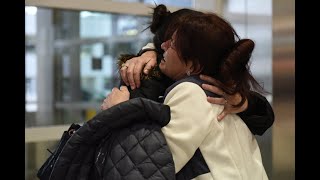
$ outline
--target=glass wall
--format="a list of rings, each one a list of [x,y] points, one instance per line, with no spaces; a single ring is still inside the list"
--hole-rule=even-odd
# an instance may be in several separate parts
[[[77,11],[50,9],[31,7],[26,7],[26,111],[27,115],[26,122],[27,127],[31,126],[65,124],[72,122],[82,122],[88,119],[99,108],[102,101],[106,94],[108,94],[112,87],[117,86],[119,81],[118,76],[118,70],[116,64],[119,53],[129,53],[136,54],[140,49],[144,45],[152,39],[149,30],[143,30],[148,27],[149,17],[82,11]],[[38,121],[35,112],[41,113],[42,110],[53,115],[52,120]],[[51,90],[44,86],[49,83],[53,83]],[[53,98],[49,98],[39,99],[39,96],[49,96]],[[52,70],[46,70],[48,65],[52,65]],[[40,46],[43,42],[46,46]],[[44,66],[44,70],[39,68]]]
[[[25,126],[29,127],[58,125],[76,123],[82,123],[94,116],[99,109],[102,101],[112,88],[119,85],[118,70],[116,64],[119,53],[131,53],[136,54],[142,46],[151,41],[151,36],[148,30],[142,31],[147,27],[150,17],[124,15],[126,14],[117,14],[42,8],[30,7],[26,6],[26,52],[25,56],[26,66],[26,107]],[[26,144],[26,179],[34,179],[38,167],[49,154],[45,149],[54,149],[55,141],[43,141],[39,142],[31,142]]]

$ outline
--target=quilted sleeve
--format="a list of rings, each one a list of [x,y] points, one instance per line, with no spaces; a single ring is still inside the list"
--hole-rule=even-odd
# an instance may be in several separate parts
[[[170,118],[170,107],[166,105],[144,98],[134,98],[127,101],[121,103],[101,112],[94,117],[96,125],[94,126],[99,126],[100,123],[104,124],[108,124],[109,127],[113,128],[117,128],[125,126],[133,122],[139,121],[150,120],[158,123],[162,126],[165,126],[169,122]]]
[[[110,135],[112,129],[125,127],[131,123],[136,122],[148,121],[150,120],[155,122],[162,126],[166,125],[170,119],[170,107],[144,98],[135,98],[119,104],[101,112],[94,117],[75,132],[67,142],[58,158],[51,175],[51,180],[72,179],[78,179],[74,176],[84,176],[88,171],[92,162],[90,160],[94,159],[94,150],[92,145],[97,143],[103,138]],[[73,173],[78,171],[82,169],[82,173]]]

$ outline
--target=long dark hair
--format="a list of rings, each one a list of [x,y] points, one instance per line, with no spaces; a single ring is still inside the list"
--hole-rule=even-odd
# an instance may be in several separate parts
[[[175,47],[180,58],[186,63],[191,60],[195,68],[198,72],[215,78],[221,82],[218,87],[228,94],[240,93],[242,100],[237,106],[243,105],[250,93],[251,88],[261,92],[263,91],[263,87],[255,80],[250,71],[249,61],[255,44],[251,39],[240,39],[240,38],[230,23],[214,13],[202,13],[194,14],[195,13],[184,16],[182,20],[175,23],[171,23],[167,28],[165,39],[167,39],[176,31]]]
[[[202,70],[198,72],[215,78],[221,82],[217,86],[228,94],[232,95],[239,92],[242,97],[242,100],[236,107],[242,106],[248,96],[251,89],[263,92],[263,87],[255,80],[250,71],[249,61],[255,44],[251,39],[241,39],[229,22],[214,13],[204,13],[188,9],[181,9],[172,13],[162,4],[154,8],[153,18],[150,27],[151,32],[155,34],[153,41],[158,53],[158,62],[162,59],[163,51],[160,44],[171,38],[174,32],[176,33],[175,47],[181,59],[186,63],[191,60],[196,68]]]

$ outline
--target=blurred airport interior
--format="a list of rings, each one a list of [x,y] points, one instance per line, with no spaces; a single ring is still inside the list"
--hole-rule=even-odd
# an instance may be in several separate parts
[[[100,109],[100,104],[104,98],[119,81],[116,63],[117,57],[122,53],[137,53],[143,46],[152,41],[152,35],[148,28],[144,31],[150,21],[150,13],[154,3],[167,5],[170,11],[187,8],[208,12],[215,12],[226,18],[233,26],[242,38],[248,37],[255,40],[256,45],[252,58],[251,70],[254,76],[263,83],[264,87],[270,94],[265,95],[275,111],[275,121],[272,127],[262,136],[257,136],[262,154],[263,162],[270,180],[295,180],[295,174],[295,13],[295,1],[291,0],[132,0],[97,0],[93,1],[85,0],[25,0],[25,105],[25,180],[35,180],[37,171],[49,154],[46,148],[53,150],[63,131],[67,129],[71,123],[84,123],[96,114]]]

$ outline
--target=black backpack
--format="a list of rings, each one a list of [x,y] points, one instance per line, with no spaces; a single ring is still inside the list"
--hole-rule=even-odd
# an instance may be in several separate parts
[[[64,131],[60,140],[58,143],[56,148],[54,152],[52,152],[48,149],[47,149],[51,154],[48,158],[40,168],[37,173],[37,177],[41,180],[49,180],[52,171],[57,159],[59,156],[64,146],[69,139],[75,131],[79,129],[81,126],[73,123],[69,128],[67,131]]]

